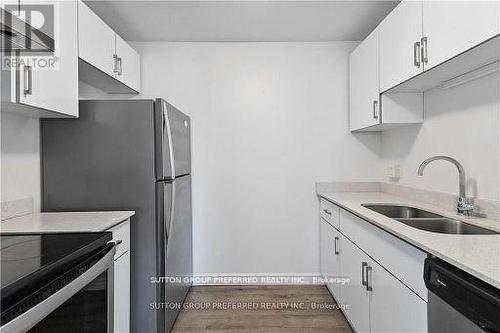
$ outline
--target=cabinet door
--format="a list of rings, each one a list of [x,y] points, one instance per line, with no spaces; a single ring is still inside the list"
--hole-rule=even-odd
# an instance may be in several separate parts
[[[123,83],[138,92],[140,91],[140,56],[128,43],[123,40],[120,36],[116,35],[116,54],[118,58],[118,64],[117,69],[116,78]]]
[[[18,83],[17,102],[23,104],[72,116],[78,117],[78,55],[77,32],[77,4],[72,1],[53,1],[48,3],[54,6],[54,32],[55,49],[54,53],[40,53],[32,54],[26,53],[21,55],[21,59],[26,59],[20,67]],[[20,9],[23,10],[23,4]]]
[[[342,246],[341,265],[343,275],[351,281],[342,286],[342,302],[347,305],[345,313],[356,332],[370,332],[370,316],[369,293],[363,283],[362,270],[362,265],[369,262],[369,257],[345,237]]]
[[[372,287],[370,305],[370,324],[371,332],[427,332],[427,303],[382,267],[373,261],[370,265],[371,270],[368,275],[368,283]]]
[[[332,293],[336,300],[340,302],[341,296],[341,284],[334,280],[341,277],[340,262],[340,252],[341,234],[326,221],[321,217],[320,228],[320,269],[322,276],[327,280],[326,284],[330,291]]]
[[[129,332],[130,304],[130,252],[127,252],[114,261],[114,332],[124,333]]]
[[[382,92],[422,72],[423,68],[420,59],[420,45],[422,34],[422,1],[411,1],[407,0],[401,2],[382,22],[379,26],[379,46],[380,68],[380,91]],[[418,48],[415,48],[415,43],[418,43]]]
[[[379,100],[379,70],[378,29],[376,29],[350,54],[350,84],[349,95],[350,129],[351,131],[360,129],[375,125],[380,123]]]
[[[423,29],[424,35],[427,39],[427,63],[424,64],[425,69],[429,69],[478,44],[500,33],[500,1],[424,1],[423,6]]]
[[[342,235],[339,231],[333,228],[332,232],[330,242],[333,252],[333,256],[331,265],[330,276],[330,282],[327,282],[327,286],[334,296],[337,302],[342,302],[342,285],[339,280],[342,276],[341,266],[342,240],[343,242]]]
[[[78,1],[78,35],[79,57],[86,62],[112,77],[115,76],[114,68],[115,40],[115,34],[112,29],[107,26],[90,8],[81,1]]]

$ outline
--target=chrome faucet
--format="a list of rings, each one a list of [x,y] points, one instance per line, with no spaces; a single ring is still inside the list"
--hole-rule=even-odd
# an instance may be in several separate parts
[[[462,165],[455,159],[448,156],[433,156],[423,161],[420,165],[418,169],[418,176],[423,176],[423,172],[426,166],[430,163],[436,160],[444,160],[449,162],[453,164],[457,167],[459,175],[459,195],[457,205],[457,213],[461,215],[472,215],[474,208],[471,198],[466,198],[466,180],[465,171]]]

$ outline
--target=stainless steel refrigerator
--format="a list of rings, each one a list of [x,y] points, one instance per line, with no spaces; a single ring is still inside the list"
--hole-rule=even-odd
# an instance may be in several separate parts
[[[80,115],[79,119],[45,119],[41,122],[43,211],[136,210],[131,222],[131,332],[169,332],[180,309],[172,304],[181,305],[190,287],[189,279],[192,275],[192,239],[190,118],[162,99],[150,100],[81,100],[79,106]],[[180,277],[181,283],[155,283],[160,276]]]

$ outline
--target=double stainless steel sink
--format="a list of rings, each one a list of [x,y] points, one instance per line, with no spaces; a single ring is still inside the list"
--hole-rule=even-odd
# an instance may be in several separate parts
[[[499,233],[491,230],[446,217],[417,208],[401,205],[369,204],[365,204],[362,206],[407,225],[418,229],[437,233],[452,234],[499,234]]]

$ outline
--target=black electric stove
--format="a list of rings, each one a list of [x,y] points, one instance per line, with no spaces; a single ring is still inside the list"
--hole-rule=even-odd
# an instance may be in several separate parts
[[[107,247],[107,243],[112,240],[112,234],[108,232],[98,232],[94,233],[68,233],[34,234],[4,233],[0,234],[1,258],[1,289],[0,293],[2,313],[1,320],[2,325],[11,320],[13,315],[8,316],[9,309],[16,309],[15,313],[19,313],[18,306],[38,293],[39,302],[48,297],[46,287],[67,272],[78,266],[81,272],[90,265],[83,266],[82,263],[88,262],[94,257],[98,258],[101,251]],[[29,304],[36,305],[36,301],[30,300]]]

